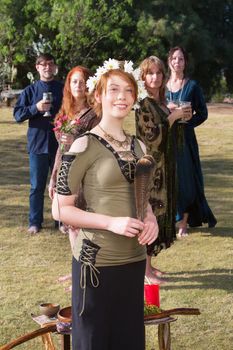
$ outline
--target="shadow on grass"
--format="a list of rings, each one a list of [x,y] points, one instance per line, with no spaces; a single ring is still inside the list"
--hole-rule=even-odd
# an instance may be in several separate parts
[[[2,121],[1,119],[0,124],[1,125],[15,125],[16,123],[14,120],[10,121]]]
[[[15,140],[5,140],[1,142],[0,153],[0,157],[2,161],[1,170],[1,185],[17,185],[28,184],[29,182],[28,156],[26,145],[26,135]]]
[[[233,293],[233,284],[232,282],[233,278],[233,274],[232,269],[215,269],[206,270],[188,271],[183,271],[171,273],[167,273],[167,280],[169,284],[168,286],[164,285],[161,287],[165,290],[178,289],[215,289],[224,290],[228,292]],[[169,283],[181,283],[183,282],[186,284],[180,285],[172,285]]]
[[[216,174],[217,175],[232,175],[233,171],[233,160],[231,159],[214,159],[213,158],[209,159],[201,160],[201,163],[203,171],[205,175],[203,176],[207,177],[209,175],[213,175],[211,176],[211,180],[214,179],[212,176]]]
[[[4,227],[16,229],[16,230],[27,227],[28,225],[29,200],[29,189],[24,189],[21,194],[21,201],[19,198],[19,205],[5,205],[1,207],[0,216],[0,227]],[[54,221],[52,217],[51,210],[51,204],[49,199],[45,197],[44,222],[43,227],[50,230],[54,228]],[[14,194],[12,191],[12,197]]]
[[[14,229],[16,225],[27,225],[27,213],[29,209],[28,198],[28,192],[25,191],[24,202],[23,204],[17,206],[15,205],[4,205],[1,209],[0,218],[2,226],[3,225],[9,228],[10,227],[14,227]],[[12,218],[12,215],[14,215],[14,218]],[[16,216],[17,218],[17,223],[16,220]]]
[[[201,235],[205,237],[208,236],[213,236],[228,237],[232,237],[233,239],[233,228],[229,227],[223,227],[216,226],[218,227],[210,228],[206,227],[190,228],[189,230],[189,234],[195,233],[198,232],[198,233],[201,232]]]

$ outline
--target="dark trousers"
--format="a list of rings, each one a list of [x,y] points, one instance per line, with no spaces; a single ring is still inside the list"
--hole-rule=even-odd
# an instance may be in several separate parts
[[[30,177],[30,184],[31,184],[29,200],[30,207],[29,214],[29,226],[35,225],[40,228],[42,224],[43,220],[44,200],[44,194],[46,186],[47,178],[48,178],[49,170],[52,171],[54,163],[55,158],[55,154],[37,154],[29,153]]]
[[[119,266],[99,267],[100,274],[98,275],[99,281],[99,286],[95,288],[91,285],[89,272],[87,272],[86,288],[84,312],[80,317],[79,315],[83,305],[83,289],[80,288],[80,263],[73,257],[72,268],[72,350],[145,350],[144,319],[144,285],[145,261],[138,262]]]

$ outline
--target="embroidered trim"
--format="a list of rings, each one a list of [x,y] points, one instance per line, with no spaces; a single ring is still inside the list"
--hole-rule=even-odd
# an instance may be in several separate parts
[[[99,281],[98,277],[99,271],[95,266],[96,258],[96,256],[100,248],[101,247],[87,239],[84,239],[83,242],[79,260],[80,260],[81,266],[80,287],[83,291],[83,295],[82,298],[83,300],[82,307],[81,311],[79,315],[81,316],[84,311],[85,307],[86,292],[87,276],[87,270],[89,267],[90,275],[90,279],[91,285],[96,289],[99,285]]]
[[[70,195],[72,194],[70,189],[68,185],[68,176],[69,170],[76,156],[75,155],[71,155],[65,154],[62,157],[62,161],[61,165],[57,179],[56,190],[58,194],[65,195]]]
[[[131,150],[130,151],[134,159],[135,160],[130,161],[124,160],[122,159],[117,151],[115,151],[113,147],[104,139],[100,136],[95,134],[90,133],[88,134],[92,135],[105,146],[108,150],[112,152],[117,161],[121,171],[124,176],[129,183],[133,183],[134,181],[134,177],[136,166],[136,164],[139,159],[136,154],[135,151],[135,136],[132,136],[131,146]]]

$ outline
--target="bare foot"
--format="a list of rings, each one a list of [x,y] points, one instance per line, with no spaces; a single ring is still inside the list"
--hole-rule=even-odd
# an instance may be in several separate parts
[[[151,267],[151,272],[156,276],[160,277],[166,273],[161,271],[161,270],[154,268],[156,267]]]
[[[187,227],[183,227],[179,228],[179,230],[177,236],[179,238],[184,238],[188,236],[187,229]]]
[[[152,285],[153,284],[163,284],[167,282],[166,280],[161,278],[157,276],[151,271],[146,271],[146,276]]]
[[[71,274],[67,274],[69,275],[60,276],[58,279],[59,282],[64,282],[68,280],[71,280]]]
[[[66,293],[67,292],[71,292],[72,290],[72,285],[68,286],[70,287],[65,288]]]

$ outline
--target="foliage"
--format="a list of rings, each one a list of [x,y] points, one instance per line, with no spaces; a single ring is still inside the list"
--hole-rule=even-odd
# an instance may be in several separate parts
[[[156,314],[161,312],[162,311],[161,308],[160,308],[155,305],[149,305],[144,302],[144,316],[147,316]]]
[[[115,0],[108,2],[104,0],[94,1],[74,1],[70,8],[70,1],[64,0],[62,2],[58,1],[51,17],[51,26],[56,29],[58,17],[60,18],[58,26],[59,31],[54,43],[57,50],[61,47],[65,50],[59,54],[59,58],[69,69],[76,64],[82,64],[93,68],[103,62],[109,56],[111,47],[111,55],[119,59],[123,59],[128,53],[125,46],[126,40],[126,35],[128,28],[132,29],[133,21],[130,15],[130,8],[131,0],[119,2]]]
[[[26,75],[28,71],[33,71],[35,56],[40,51],[52,51],[57,58],[60,68],[60,76],[64,78],[68,70],[75,65],[81,64],[93,69],[102,63],[107,57],[132,60],[138,63],[148,55],[156,54],[165,61],[170,47],[178,45],[184,46],[190,55],[189,72],[192,77],[199,80],[208,98],[219,89],[219,84],[223,72],[225,76],[228,89],[231,94],[233,87],[233,67],[232,60],[233,44],[232,40],[233,32],[233,0],[202,0],[198,1],[192,0],[166,0],[151,0],[146,2],[141,0],[72,0],[10,0],[0,0],[1,13],[0,34],[0,58],[12,68],[16,64],[18,71],[17,81],[23,86],[29,83]]]
[[[227,86],[226,79],[223,74],[222,77],[222,78],[219,82],[218,90],[217,88],[216,91],[212,96],[211,98],[211,102],[215,102],[216,103],[225,101],[224,100],[226,96],[227,98],[228,92]]]

